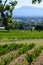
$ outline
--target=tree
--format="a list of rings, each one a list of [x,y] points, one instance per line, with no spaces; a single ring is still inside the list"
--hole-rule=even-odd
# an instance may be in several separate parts
[[[39,30],[39,31],[43,30],[43,25],[37,25],[35,28],[35,30]]]
[[[15,0],[16,1],[10,0],[9,1],[7,0],[0,0],[0,11],[1,17],[3,21],[3,25],[5,26],[5,29],[9,30],[10,26],[10,23],[12,23],[12,14],[13,10],[17,3],[17,1]],[[8,3],[6,2],[8,1]],[[4,1],[4,2],[3,3],[3,1]]]
[[[19,29],[20,25],[20,23],[16,21],[13,21],[13,29]]]
[[[39,3],[43,0],[32,0],[32,4],[35,4],[37,2]]]

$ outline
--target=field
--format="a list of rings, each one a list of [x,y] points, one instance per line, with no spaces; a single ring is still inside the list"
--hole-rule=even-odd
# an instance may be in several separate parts
[[[41,32],[37,31],[33,30],[34,31],[26,30],[10,30],[12,31],[1,30],[0,33],[0,65],[43,65],[43,31],[39,31]]]
[[[27,30],[15,30],[9,31],[3,30],[5,31],[1,30],[0,33],[0,40],[11,40],[15,39],[13,40],[22,39],[38,39],[43,38],[43,31],[39,31],[41,32],[34,30],[33,31]]]

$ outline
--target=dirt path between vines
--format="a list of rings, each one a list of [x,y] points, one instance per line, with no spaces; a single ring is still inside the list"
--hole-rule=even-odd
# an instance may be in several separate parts
[[[17,54],[18,50],[14,50],[12,51],[11,51],[1,56],[2,57],[6,58],[7,57],[12,54]]]
[[[43,39],[25,39],[23,40],[18,40],[14,42],[17,43],[36,43],[38,45],[36,46],[43,44]]]
[[[26,53],[25,53],[23,54],[22,54],[18,57],[12,60],[13,61],[8,64],[9,65],[13,65],[18,61],[22,60],[22,58],[26,56]],[[31,53],[35,50],[33,49],[29,50],[26,52]]]
[[[35,59],[34,60],[32,63],[32,65],[43,65],[43,52]]]
[[[21,63],[25,61],[26,62],[25,56],[27,55],[25,54],[23,54],[21,55],[13,60],[13,61],[8,64],[9,65],[15,65],[16,61],[17,62],[19,63],[20,64],[18,65],[23,64]],[[36,58],[35,58],[31,65],[43,65],[43,52]],[[28,52],[32,53],[34,51],[32,50]],[[27,64],[29,63],[25,64],[23,65],[29,65]]]
[[[0,44],[5,44],[16,43],[36,43],[38,45],[36,46],[43,44],[43,39],[20,39],[22,40],[17,40],[5,41],[0,41]]]

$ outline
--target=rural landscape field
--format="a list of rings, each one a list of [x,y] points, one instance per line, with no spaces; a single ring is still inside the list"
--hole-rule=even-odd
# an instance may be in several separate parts
[[[14,0],[0,0],[0,65],[43,65],[43,0],[16,0],[18,1]]]
[[[0,33],[0,65],[43,65],[43,31],[39,31],[41,32],[34,30],[33,31],[27,30],[11,30],[8,32],[5,30],[1,30]]]

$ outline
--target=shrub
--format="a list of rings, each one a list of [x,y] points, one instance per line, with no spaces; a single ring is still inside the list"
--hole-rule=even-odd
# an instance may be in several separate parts
[[[31,54],[27,53],[26,58],[29,63],[29,65],[31,65],[32,62],[34,58],[34,55],[30,53]]]
[[[35,52],[33,52],[35,57],[37,57],[41,52],[41,50],[42,49],[38,48],[33,51]]]
[[[28,49],[31,49],[35,47],[35,43],[32,43],[28,45]]]

